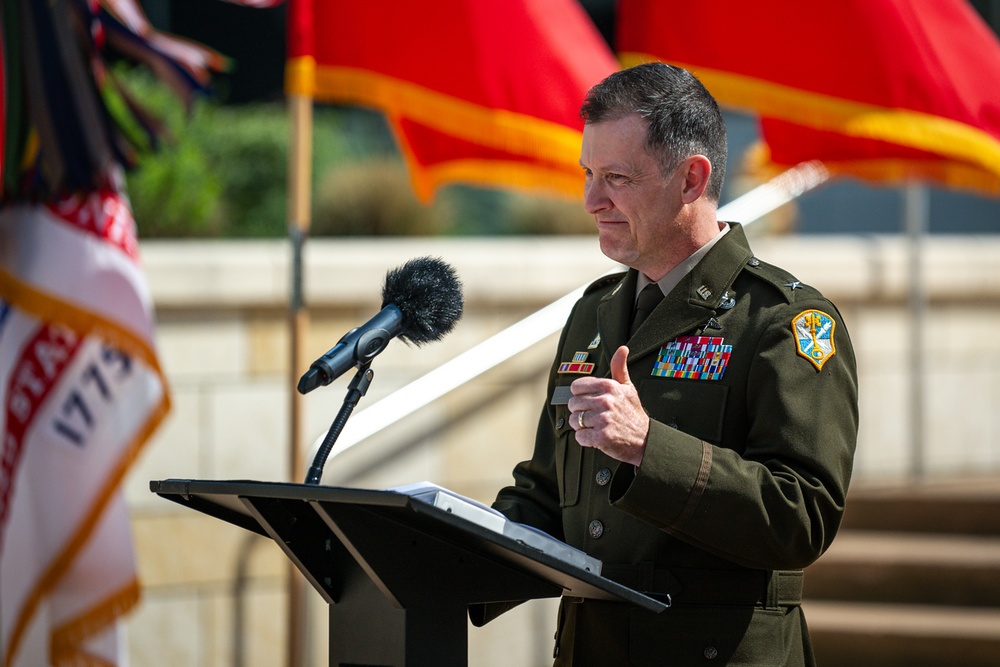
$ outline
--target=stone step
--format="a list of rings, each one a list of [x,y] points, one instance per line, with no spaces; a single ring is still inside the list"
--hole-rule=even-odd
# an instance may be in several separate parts
[[[803,605],[818,664],[824,667],[936,667],[955,665],[966,667],[996,667],[1000,662],[1000,609],[910,605],[897,605],[806,600]]]
[[[814,564],[808,568],[804,586],[804,597],[813,599],[963,606],[1000,606],[1000,536],[924,534],[847,530],[840,533],[828,551]]]
[[[940,481],[881,488],[854,488],[849,495],[843,525],[843,529],[860,530],[885,530],[897,532],[951,533],[1000,536],[1000,478],[969,478],[952,481]]]

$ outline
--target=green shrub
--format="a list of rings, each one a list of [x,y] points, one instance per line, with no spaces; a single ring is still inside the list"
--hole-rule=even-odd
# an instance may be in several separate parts
[[[228,237],[279,237],[286,232],[286,197],[288,172],[289,119],[283,105],[259,105],[244,107],[221,107],[206,105],[199,116],[201,121],[190,128],[191,139],[197,143],[210,168],[220,181],[222,235]]]
[[[454,213],[446,197],[437,197],[433,203],[425,206],[416,198],[410,185],[405,165],[398,159],[381,158],[372,160],[342,164],[331,169],[322,177],[313,198],[315,202],[311,234],[319,236],[384,236],[437,235],[449,232]]]
[[[581,202],[558,197],[546,197],[534,195],[512,195],[510,199],[509,216],[512,222],[512,234],[583,234],[595,232],[595,224],[592,216],[584,211]]]
[[[223,184],[198,144],[185,129],[201,122],[197,112],[188,117],[181,101],[142,69],[118,67],[112,72],[140,103],[162,122],[167,130],[157,151],[143,154],[138,165],[126,173],[127,187],[141,238],[168,237],[213,236],[218,234],[221,222],[219,199]],[[127,119],[128,115],[119,111],[116,117]],[[138,131],[133,127],[130,132],[134,134]]]
[[[200,98],[188,114],[173,93],[140,68],[115,70],[146,107],[170,128],[172,136],[158,151],[144,156],[139,166],[127,174],[128,186],[141,237],[281,237],[287,234],[288,148],[290,141],[290,118],[284,103],[222,106]],[[404,165],[382,114],[357,108],[315,106],[312,129],[312,236],[338,236],[572,234],[592,232],[592,222],[576,201],[459,185],[442,188],[430,205],[421,204],[414,195]]]

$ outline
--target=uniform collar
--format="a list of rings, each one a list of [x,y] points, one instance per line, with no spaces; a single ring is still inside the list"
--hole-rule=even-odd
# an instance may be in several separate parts
[[[603,350],[608,357],[621,345],[629,344],[631,360],[657,350],[665,343],[705,325],[708,319],[716,315],[718,306],[747,262],[753,255],[743,229],[738,223],[730,223],[728,232],[717,237],[713,244],[686,274],[682,276],[632,338],[628,339],[627,334],[640,274],[633,269],[629,270],[616,288],[602,299],[598,307],[598,326],[604,343]]]
[[[729,224],[723,222],[719,233],[657,281],[662,293],[666,295],[701,261],[708,252],[729,230]],[[642,289],[652,282],[646,275],[639,272],[634,297],[637,298]]]

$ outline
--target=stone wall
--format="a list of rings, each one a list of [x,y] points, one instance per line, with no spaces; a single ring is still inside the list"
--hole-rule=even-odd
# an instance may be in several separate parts
[[[149,493],[149,481],[169,478],[291,480],[289,442],[290,380],[306,369],[290,369],[287,303],[290,290],[289,248],[286,242],[203,243],[145,242],[142,255],[157,307],[159,345],[175,408],[129,475],[126,485],[145,600],[128,622],[130,659],[134,667],[173,664],[197,667],[284,665],[286,638],[286,562],[278,549],[266,540],[180,507]],[[466,314],[445,341],[414,349],[396,340],[374,363],[375,379],[356,416],[383,397],[613,267],[599,252],[594,237],[309,241],[306,252],[305,285],[311,320],[303,345],[310,360],[325,352],[342,334],[378,312],[384,272],[416,256],[436,255],[454,266],[464,283]],[[918,423],[927,446],[923,458],[927,475],[975,474],[1000,470],[1000,352],[990,333],[1000,329],[1000,238],[934,238],[926,243],[922,256],[928,305],[923,336],[926,392]],[[427,479],[487,503],[508,480],[511,467],[528,455],[556,338],[549,334],[541,342],[342,454],[337,449],[327,463],[323,483],[378,489]],[[905,478],[911,468],[912,321],[906,300],[910,290],[908,246],[897,237],[754,238],[756,254],[826,292],[841,308],[858,354],[861,389],[861,422],[855,484]],[[527,603],[489,626],[470,631],[470,665],[549,665],[555,601]],[[303,402],[301,455],[307,459],[342,404],[347,377],[308,395]],[[310,589],[308,645],[312,665],[325,665],[325,610]],[[511,352],[506,344],[488,355]]]

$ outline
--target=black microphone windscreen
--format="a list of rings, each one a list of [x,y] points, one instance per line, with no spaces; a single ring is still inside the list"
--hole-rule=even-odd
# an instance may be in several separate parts
[[[453,268],[439,258],[423,257],[411,260],[386,274],[382,292],[382,308],[393,303],[402,312],[401,338],[417,345],[438,340],[451,331],[462,314],[463,308],[462,286]]]

